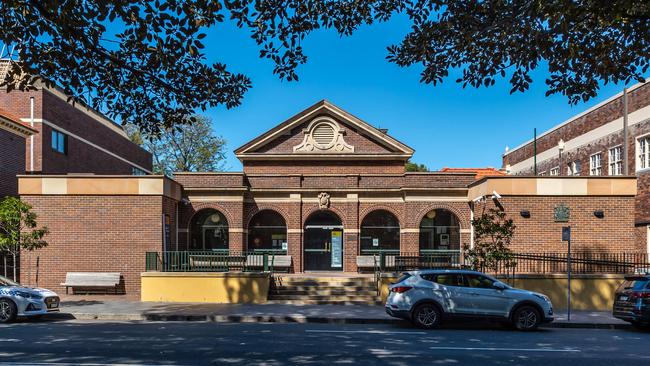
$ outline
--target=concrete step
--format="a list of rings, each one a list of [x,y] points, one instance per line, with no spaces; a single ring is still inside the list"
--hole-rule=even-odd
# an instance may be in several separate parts
[[[302,305],[382,305],[383,303],[379,300],[364,300],[360,301],[352,300],[354,301],[346,300],[271,300],[267,303],[272,304],[279,304]]]
[[[309,285],[305,286],[299,285],[282,285],[278,286],[277,284],[271,287],[277,289],[281,289],[295,291],[310,291],[316,289],[332,291],[341,291],[352,292],[370,290],[376,290],[377,287],[373,285],[363,286],[321,286]]]
[[[308,301],[374,301],[378,300],[377,296],[351,295],[318,295],[314,296],[290,295],[279,295],[271,294],[269,297],[270,300],[285,300]]]
[[[275,279],[274,284],[277,286],[305,286],[303,287],[312,286],[321,286],[340,287],[344,286],[357,287],[361,287],[376,286],[376,283],[373,281],[356,281],[358,280],[351,281],[317,281],[305,280],[299,281],[293,280],[291,281],[279,280]]]
[[[323,295],[321,296],[342,295],[346,295],[351,294],[367,296],[375,296],[377,292],[376,289],[367,289],[350,291],[343,289],[322,289],[322,288],[304,289],[298,290],[294,289],[281,288],[277,289],[271,290],[271,295],[287,295],[306,296]]]

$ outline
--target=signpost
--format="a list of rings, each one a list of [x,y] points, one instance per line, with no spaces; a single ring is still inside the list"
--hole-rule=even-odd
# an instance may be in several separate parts
[[[571,226],[563,226],[562,229],[562,241],[567,241],[567,277],[568,281],[567,298],[567,321],[571,321],[571,245]]]

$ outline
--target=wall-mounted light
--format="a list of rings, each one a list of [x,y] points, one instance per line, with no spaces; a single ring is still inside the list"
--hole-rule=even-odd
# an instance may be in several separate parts
[[[604,211],[602,210],[597,210],[595,211],[594,212],[594,216],[600,219],[604,218]]]
[[[520,210],[520,215],[524,218],[530,218],[531,214],[530,215],[530,211],[526,210],[522,210],[521,212]]]

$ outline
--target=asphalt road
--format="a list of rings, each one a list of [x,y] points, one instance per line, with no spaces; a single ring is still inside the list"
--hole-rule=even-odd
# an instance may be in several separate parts
[[[148,365],[202,365],[206,364],[227,365],[433,365],[555,365],[588,366],[622,364],[641,365],[650,364],[650,333],[628,330],[550,329],[527,333],[506,330],[493,325],[483,326],[464,325],[432,331],[423,331],[404,325],[261,324],[229,324],[189,322],[168,323],[121,323],[69,321],[30,321],[0,326],[0,365],[105,365],[109,364]]]

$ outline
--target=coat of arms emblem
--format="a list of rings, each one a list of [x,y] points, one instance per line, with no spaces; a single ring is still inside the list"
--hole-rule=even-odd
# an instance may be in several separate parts
[[[325,192],[321,192],[318,196],[319,208],[322,209],[327,209],[330,205],[330,196],[329,194]]]

